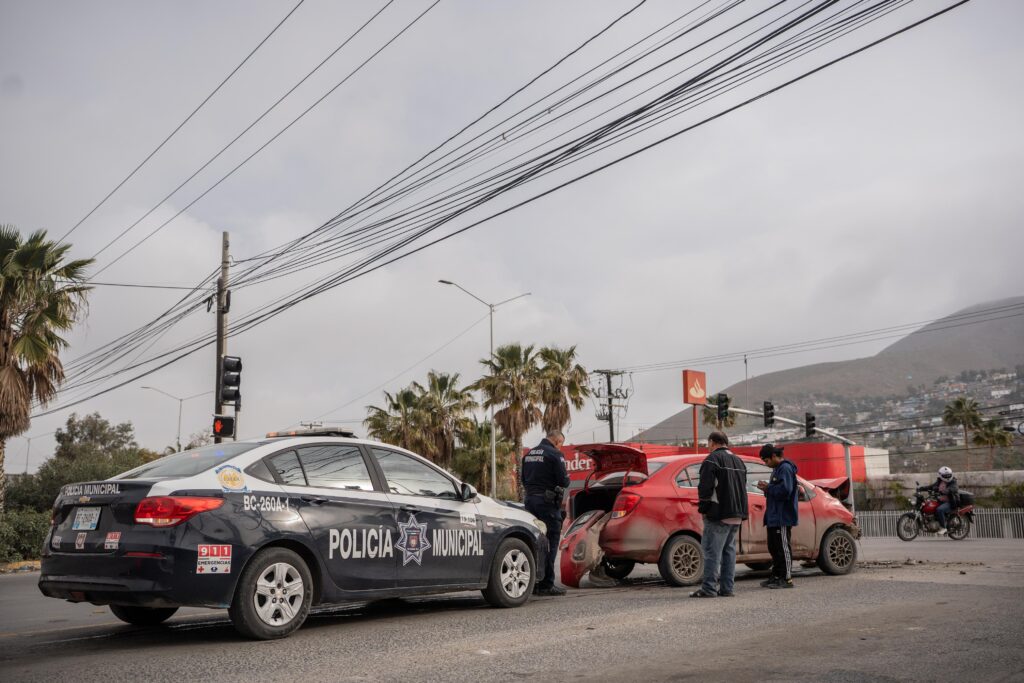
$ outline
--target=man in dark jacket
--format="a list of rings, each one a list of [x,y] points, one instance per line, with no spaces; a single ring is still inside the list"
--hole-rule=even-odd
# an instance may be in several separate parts
[[[708,441],[711,452],[700,466],[698,490],[699,499],[698,510],[703,516],[703,532],[701,541],[704,563],[704,576],[701,588],[691,593],[689,597],[733,597],[736,557],[736,538],[741,524],[748,516],[746,485],[746,468],[742,460],[728,450],[728,438],[723,432],[715,431],[709,435]]]
[[[938,477],[935,483],[929,486],[919,487],[917,491],[931,491],[939,501],[940,505],[936,511],[936,518],[940,525],[939,536],[947,534],[947,516],[959,506],[959,493],[957,481],[950,467],[944,466],[938,470]]]
[[[766,503],[764,523],[767,528],[769,551],[772,557],[772,567],[769,579],[761,584],[764,588],[793,588],[792,570],[791,529],[798,524],[798,484],[796,478],[797,466],[783,457],[783,448],[767,444],[760,450],[760,457],[764,463],[773,469],[770,481],[758,481],[757,486],[765,493]]]
[[[564,436],[560,430],[551,430],[537,447],[529,451],[523,459],[521,478],[525,493],[526,510],[545,523],[549,548],[546,557],[544,578],[535,586],[535,594],[556,596],[565,595],[565,590],[555,585],[555,574],[554,565],[559,543],[562,518],[561,502],[565,490],[570,483],[563,455],[559,448],[564,442]]]

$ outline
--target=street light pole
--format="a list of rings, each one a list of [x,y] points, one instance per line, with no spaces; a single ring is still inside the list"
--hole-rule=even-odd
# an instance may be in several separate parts
[[[489,308],[490,337],[490,344],[489,359],[493,360],[494,354],[494,312],[496,308],[511,301],[531,295],[531,293],[527,292],[496,303],[489,303],[454,282],[442,279],[437,281],[442,284],[454,286]],[[489,407],[490,431],[491,471],[491,497],[496,498],[496,427],[494,421],[494,408],[493,404]]]
[[[177,425],[177,436],[176,440],[177,448],[177,452],[182,452],[181,435],[182,409],[184,401],[203,396],[213,392],[209,391],[182,398],[171,394],[155,387],[147,386],[142,386],[141,389],[153,390],[179,402],[178,418]]]

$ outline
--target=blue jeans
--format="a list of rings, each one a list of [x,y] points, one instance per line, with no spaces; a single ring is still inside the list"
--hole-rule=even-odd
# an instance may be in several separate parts
[[[736,553],[735,541],[740,525],[728,525],[705,517],[703,534],[701,542],[704,562],[704,576],[701,590],[707,593],[733,593],[735,577]]]
[[[941,504],[936,511],[936,517],[941,527],[945,529],[947,525],[946,522],[947,516],[953,509],[948,501]]]

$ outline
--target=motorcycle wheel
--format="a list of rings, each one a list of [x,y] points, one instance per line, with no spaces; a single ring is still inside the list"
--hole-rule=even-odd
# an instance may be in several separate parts
[[[947,534],[950,539],[957,540],[963,540],[969,535],[971,523],[968,518],[953,515],[948,522],[947,530]]]
[[[920,530],[915,514],[909,512],[900,516],[896,525],[896,530],[897,536],[902,540],[908,542],[914,540],[918,535]]]

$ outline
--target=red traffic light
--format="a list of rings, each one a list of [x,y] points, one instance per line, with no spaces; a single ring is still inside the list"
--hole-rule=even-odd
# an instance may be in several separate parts
[[[212,430],[214,436],[219,437],[234,437],[235,433],[235,417],[215,415]]]

